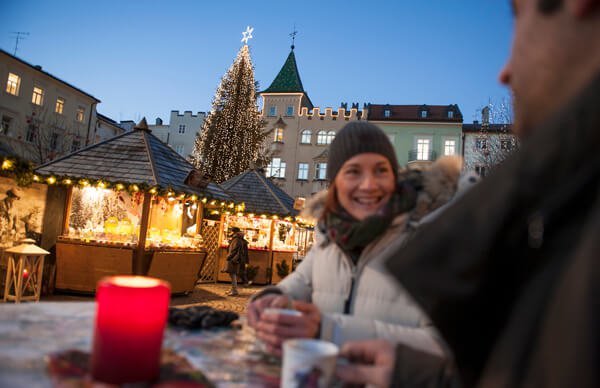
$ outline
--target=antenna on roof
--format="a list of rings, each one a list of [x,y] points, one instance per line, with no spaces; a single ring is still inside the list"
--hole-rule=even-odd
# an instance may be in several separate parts
[[[292,43],[291,47],[292,51],[295,47],[295,36],[297,35],[298,31],[296,30],[296,26],[294,22],[293,32],[288,35],[292,38]]]
[[[20,40],[25,39],[26,36],[29,36],[29,32],[11,32],[12,35],[15,40],[15,47],[13,56],[16,56],[18,48],[19,42]]]

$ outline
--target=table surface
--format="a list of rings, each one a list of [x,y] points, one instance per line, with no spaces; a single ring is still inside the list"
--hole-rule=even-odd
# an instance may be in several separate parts
[[[93,333],[93,326],[96,306],[94,302],[39,302],[41,303],[0,304],[0,387],[52,387],[52,382],[46,371],[46,363],[45,358],[48,354],[69,349],[74,349],[90,352]],[[166,329],[163,347],[168,347],[185,356],[191,364],[198,368],[219,387],[261,387],[278,386],[278,377],[280,370],[279,361],[260,352],[251,329],[245,327],[240,330],[182,331]]]

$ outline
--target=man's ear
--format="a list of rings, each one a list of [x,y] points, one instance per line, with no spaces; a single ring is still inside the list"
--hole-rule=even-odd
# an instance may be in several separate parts
[[[566,4],[567,8],[572,14],[578,18],[584,18],[588,17],[592,13],[600,8],[600,0],[566,0]]]

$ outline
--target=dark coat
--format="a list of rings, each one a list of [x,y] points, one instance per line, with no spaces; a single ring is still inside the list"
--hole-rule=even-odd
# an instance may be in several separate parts
[[[248,249],[247,247],[248,243],[240,233],[234,235],[234,236],[230,242],[228,251],[226,272],[232,274],[238,274],[240,266],[247,264],[248,258]]]
[[[425,225],[405,247],[399,248],[387,264],[389,269],[423,307],[452,349],[464,386],[499,387],[600,387],[600,108],[600,77],[596,77],[584,92],[562,111],[533,131],[531,136],[523,142],[520,150],[431,224]]]

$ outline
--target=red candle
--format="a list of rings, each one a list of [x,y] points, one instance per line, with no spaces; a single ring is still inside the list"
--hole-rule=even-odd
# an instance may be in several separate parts
[[[96,294],[97,309],[91,366],[92,374],[95,380],[116,384],[158,380],[163,334],[167,318],[170,295],[170,286],[168,282],[153,278],[138,276],[115,276],[105,278],[99,281]]]

